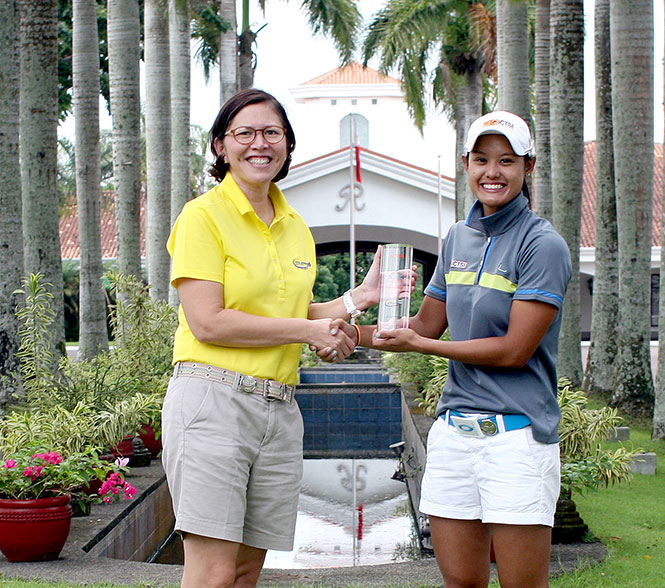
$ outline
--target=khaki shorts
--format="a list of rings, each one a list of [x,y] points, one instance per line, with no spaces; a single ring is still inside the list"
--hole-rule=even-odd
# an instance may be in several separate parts
[[[428,437],[427,457],[421,492],[420,512],[439,517],[468,520],[480,520],[485,523],[553,526],[555,510],[560,488],[559,444],[544,444],[535,440],[530,426],[481,438],[465,436],[439,416],[431,427]]]
[[[171,378],[165,399],[162,414],[163,461],[176,519],[175,530],[240,543],[259,548],[288,551],[292,549],[302,472],[303,421],[296,402],[269,401],[257,394],[248,394],[223,384],[185,375]]]

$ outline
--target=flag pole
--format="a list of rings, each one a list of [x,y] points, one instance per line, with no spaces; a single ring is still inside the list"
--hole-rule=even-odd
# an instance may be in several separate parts
[[[441,254],[442,246],[442,204],[441,181],[441,156],[440,153],[437,157],[438,161],[437,172],[437,192],[438,224],[438,248],[437,255]]]
[[[355,188],[354,161],[355,129],[355,122],[354,115],[350,114],[349,158],[349,183],[350,191],[349,202],[350,206],[349,223],[349,250],[350,272],[350,287],[352,290],[355,286],[356,269],[355,236],[354,207],[355,209]]]

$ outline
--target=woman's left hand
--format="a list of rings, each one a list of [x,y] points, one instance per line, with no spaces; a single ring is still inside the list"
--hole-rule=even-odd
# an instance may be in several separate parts
[[[415,331],[409,328],[401,328],[401,329],[377,331],[375,330],[372,335],[372,347],[378,349],[385,351],[417,351],[417,342],[420,337]]]

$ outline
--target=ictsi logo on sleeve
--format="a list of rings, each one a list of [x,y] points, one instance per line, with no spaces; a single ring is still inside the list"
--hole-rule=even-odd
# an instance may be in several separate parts
[[[293,264],[296,268],[305,270],[311,268],[309,267],[313,267],[311,262],[298,259],[293,259]]]
[[[450,265],[451,269],[455,269],[460,270],[464,269],[468,266],[468,262],[467,261],[459,260],[452,260]]]

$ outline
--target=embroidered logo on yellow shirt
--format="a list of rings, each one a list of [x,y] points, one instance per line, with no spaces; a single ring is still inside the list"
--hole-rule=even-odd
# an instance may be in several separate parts
[[[301,269],[308,269],[312,266],[311,262],[297,259],[293,259],[293,264],[296,268]]]

